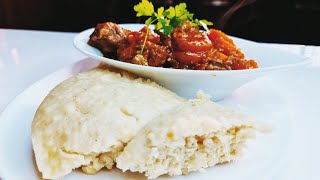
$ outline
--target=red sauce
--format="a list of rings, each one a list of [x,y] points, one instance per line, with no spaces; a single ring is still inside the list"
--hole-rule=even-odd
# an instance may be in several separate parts
[[[90,37],[89,44],[103,50],[105,55],[116,54],[116,59],[126,62],[148,66],[167,67],[182,69],[207,70],[233,70],[257,68],[258,66],[254,60],[247,60],[239,48],[237,48],[232,39],[222,32],[211,28],[209,32],[200,31],[198,27],[193,27],[190,22],[185,22],[182,26],[176,27],[172,32],[171,37],[167,36],[160,32],[155,33],[155,32],[145,27],[138,31],[132,31],[126,30],[113,23],[108,22],[101,25],[101,24],[97,26],[95,32]],[[98,32],[108,32],[108,35],[103,36],[103,40],[97,41],[97,36],[101,37],[101,33]],[[143,51],[142,50],[141,46],[144,46]],[[107,44],[104,42],[111,42]]]

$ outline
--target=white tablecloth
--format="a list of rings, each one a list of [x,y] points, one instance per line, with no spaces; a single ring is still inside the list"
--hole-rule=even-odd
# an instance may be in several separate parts
[[[5,108],[6,104],[20,92],[34,82],[64,66],[85,58],[85,56],[80,53],[74,48],[72,43],[75,33],[50,32],[21,30],[0,29],[0,112]],[[267,44],[265,45],[270,46],[294,53],[306,56],[312,59],[315,66],[320,66],[320,47],[314,46],[280,44],[279,44]]]

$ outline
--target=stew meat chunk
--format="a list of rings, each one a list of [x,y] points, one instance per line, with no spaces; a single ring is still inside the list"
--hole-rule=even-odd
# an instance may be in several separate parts
[[[180,69],[209,70],[233,70],[257,68],[258,66],[254,60],[247,60],[242,52],[237,48],[232,39],[222,32],[214,29],[210,29],[209,32],[200,31],[198,27],[193,27],[190,22],[186,22],[181,26],[174,28],[170,37],[160,32],[155,32],[146,27],[143,28],[139,31],[131,31],[120,27],[116,24],[111,22],[107,22],[102,24],[98,24],[95,30],[90,37],[88,44],[97,48],[107,57],[114,58],[125,62],[147,66],[164,67],[168,67]]]

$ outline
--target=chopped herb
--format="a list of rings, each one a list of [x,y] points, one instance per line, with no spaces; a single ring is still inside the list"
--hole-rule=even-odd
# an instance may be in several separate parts
[[[153,3],[147,0],[142,0],[140,3],[134,6],[134,10],[137,12],[136,16],[139,17],[143,16],[145,17],[149,17],[145,22],[148,28],[151,24],[155,24],[155,29],[160,31],[169,36],[170,36],[172,31],[175,27],[183,25],[183,21],[189,21],[191,22],[193,26],[198,26],[203,27],[207,32],[208,30],[208,25],[212,25],[213,23],[209,21],[205,20],[203,20],[193,19],[194,14],[189,12],[187,9],[187,7],[186,3],[181,3],[177,5],[174,7],[170,6],[168,9],[164,9],[164,7],[159,7],[155,13]],[[148,39],[146,37],[141,48],[141,53],[142,53],[145,45],[145,41]],[[148,32],[147,31],[146,36],[148,36]]]

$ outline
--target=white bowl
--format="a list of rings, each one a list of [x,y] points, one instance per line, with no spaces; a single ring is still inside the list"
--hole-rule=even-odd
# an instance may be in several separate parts
[[[220,100],[232,93],[235,89],[252,80],[267,73],[280,70],[286,70],[303,67],[311,63],[310,59],[273,48],[267,47],[254,42],[238,38],[232,37],[236,45],[243,51],[247,58],[255,59],[260,67],[258,69],[238,70],[225,70],[221,71],[199,70],[187,70],[167,68],[143,66],[124,62],[104,57],[99,50],[87,44],[90,35],[94,29],[92,28],[79,33],[74,39],[74,44],[77,49],[91,58],[102,61],[112,66],[129,71],[143,77],[149,78],[155,81],[161,85],[169,89],[186,98],[193,98],[198,90],[202,90],[206,93],[211,95],[214,101]],[[132,30],[138,30],[142,28],[143,24],[123,24],[120,26]]]

